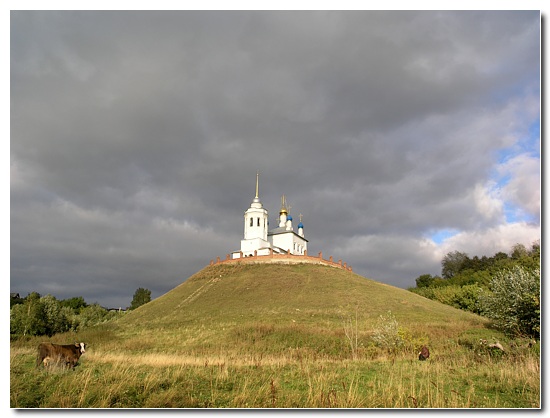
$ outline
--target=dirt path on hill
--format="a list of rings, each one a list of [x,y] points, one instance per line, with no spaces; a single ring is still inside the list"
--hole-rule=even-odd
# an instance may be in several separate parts
[[[178,304],[176,308],[178,308],[186,304],[189,304],[200,296],[205,293],[216,283],[221,280],[221,277],[214,277],[197,289],[181,302]]]

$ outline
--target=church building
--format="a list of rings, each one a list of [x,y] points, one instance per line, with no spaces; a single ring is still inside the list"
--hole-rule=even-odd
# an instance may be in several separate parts
[[[278,226],[273,229],[269,230],[268,210],[264,208],[259,198],[259,174],[256,175],[256,194],[250,206],[244,213],[244,237],[241,241],[241,246],[240,250],[232,253],[232,259],[257,255],[282,254],[303,255],[307,254],[307,245],[308,241],[304,235],[304,226],[301,219],[303,215],[300,215],[300,221],[297,227],[297,232],[294,231],[292,223],[293,219],[287,206],[284,194],[281,200],[281,208],[279,212]]]

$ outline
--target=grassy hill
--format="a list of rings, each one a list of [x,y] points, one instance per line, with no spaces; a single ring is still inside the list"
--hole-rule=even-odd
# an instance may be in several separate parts
[[[173,290],[130,313],[118,323],[119,332],[153,338],[184,339],[180,343],[181,350],[221,352],[251,350],[252,339],[256,349],[266,352],[278,353],[294,344],[315,351],[341,356],[348,348],[343,329],[351,323],[365,339],[375,326],[379,317],[391,312],[402,327],[416,334],[416,339],[435,344],[441,338],[469,329],[484,328],[487,322],[482,318],[427,299],[402,289],[376,282],[347,271],[320,265],[243,264],[210,266],[198,272]]]
[[[87,341],[89,347],[75,372],[35,370],[33,364],[39,338],[12,343],[10,364],[11,407],[91,408],[140,407],[273,407],[407,408],[536,407],[540,406],[540,359],[537,350],[515,348],[499,333],[491,329],[483,318],[422,297],[408,291],[372,281],[345,270],[320,265],[242,264],[221,264],[207,267],[164,295],[112,322],[84,330],[77,335],[55,335],[51,342]],[[390,323],[379,319],[390,311],[398,325],[399,347],[376,344],[374,336],[388,331]],[[500,341],[507,348],[505,355],[495,356],[479,347],[479,338]],[[431,348],[429,361],[418,362],[417,349],[424,343]]]

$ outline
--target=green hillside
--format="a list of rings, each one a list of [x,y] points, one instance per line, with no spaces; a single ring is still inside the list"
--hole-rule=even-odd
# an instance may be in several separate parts
[[[482,318],[424,298],[405,290],[373,281],[347,271],[325,266],[306,264],[291,265],[273,264],[210,265],[194,275],[173,290],[130,313],[117,324],[118,332],[127,336],[135,335],[145,340],[154,339],[169,342],[182,352],[221,353],[260,350],[264,353],[278,353],[293,346],[309,349],[316,352],[341,356],[341,350],[348,350],[343,328],[351,322],[361,338],[366,339],[376,324],[379,317],[391,311],[401,326],[409,331],[411,337],[421,342],[437,343],[440,338],[453,336],[468,329],[483,328],[486,322]]]

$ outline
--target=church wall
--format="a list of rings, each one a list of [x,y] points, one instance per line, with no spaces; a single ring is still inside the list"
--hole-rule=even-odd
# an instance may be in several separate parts
[[[263,250],[259,250],[255,256],[245,257],[241,258],[239,253],[227,254],[226,259],[222,261],[219,256],[216,260],[211,260],[210,265],[225,263],[231,264],[236,263],[254,264],[258,263],[277,264],[299,264],[303,263],[310,264],[319,264],[343,269],[351,272],[354,270],[340,259],[336,263],[331,255],[328,260],[324,259],[321,252],[318,256],[300,255],[276,254],[268,250]],[[264,254],[265,251],[269,254]]]
[[[253,255],[255,250],[258,250],[263,248],[270,247],[270,243],[260,238],[253,239],[249,239],[241,240],[241,251],[244,255],[248,256],[249,255]],[[268,251],[268,249],[265,250]]]
[[[271,235],[271,242],[274,247],[278,247],[286,251],[290,250],[290,254],[303,254],[307,249],[307,242],[303,239],[292,232],[287,233]]]

